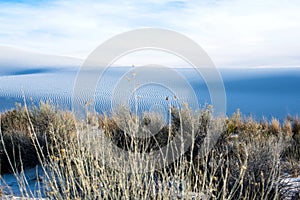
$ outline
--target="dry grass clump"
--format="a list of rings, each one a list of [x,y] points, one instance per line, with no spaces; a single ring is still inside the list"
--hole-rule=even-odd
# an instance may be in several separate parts
[[[298,145],[299,148],[300,144],[299,146],[300,142],[300,119],[297,117],[293,119],[293,125],[292,129],[293,133],[293,138]]]
[[[277,161],[281,161],[277,164],[280,169],[275,173],[279,173],[280,177],[295,177],[299,176],[299,160],[300,156],[299,152],[300,144],[297,138],[298,123],[297,118],[288,117],[281,126],[280,122],[278,120],[273,118],[269,123],[265,120],[258,122],[255,121],[251,118],[244,118],[243,120],[239,111],[235,114],[227,121],[228,126],[227,135],[229,131],[232,138],[236,141],[242,138],[243,141],[246,141],[246,147],[249,147],[253,141],[257,140],[256,144],[260,146],[253,149],[260,150],[253,154],[257,157],[251,165],[254,169],[248,170],[255,172],[260,171],[271,170],[267,163],[271,163],[267,160],[273,160],[271,159],[265,159],[269,157],[265,154],[268,152],[273,151],[272,155],[277,157]],[[290,190],[291,186],[283,185],[278,186],[280,193],[285,193]],[[257,163],[264,163],[262,164],[257,164],[263,166],[264,170],[256,169]],[[256,172],[255,176],[258,183],[262,183],[257,173]],[[233,134],[230,130],[235,126],[235,131]],[[273,167],[274,169],[275,162]],[[265,172],[262,174],[266,174]]]
[[[269,122],[265,119],[262,120],[258,122],[254,120],[254,119],[250,117],[246,118],[243,118],[242,115],[239,110],[229,118],[226,122],[227,129],[226,130],[228,137],[233,137],[242,136],[243,138],[256,137],[261,137],[262,139],[275,136],[275,137],[283,139],[288,143],[290,143],[295,137],[294,124],[296,123],[292,123],[293,119],[286,119],[282,125],[280,123],[278,119],[272,118],[270,122]]]
[[[289,128],[287,128],[291,134],[291,139],[288,147],[285,152],[286,157],[293,160],[300,161],[300,119],[297,117],[293,118],[291,118],[286,122],[288,127]]]
[[[29,167],[35,166],[38,162],[36,151],[34,146],[31,141],[30,136],[31,127],[29,125],[27,115],[24,108],[19,107],[17,110],[13,110],[5,113],[1,115],[1,136],[2,142],[0,147],[1,151],[1,173],[11,172],[13,171],[12,167],[15,169],[20,169],[22,164]],[[13,161],[9,164],[9,160]],[[39,141],[43,144],[45,142]]]
[[[70,143],[68,147],[61,150],[59,155],[45,165],[48,171],[49,180],[47,193],[51,199],[71,198],[136,199],[164,199],[185,198],[230,199],[266,199],[279,198],[279,190],[278,186],[280,171],[280,158],[282,147],[282,141],[276,136],[262,138],[258,137],[238,137],[234,139],[227,136],[222,120],[213,118],[210,110],[201,111],[198,115],[192,114],[188,108],[181,110],[170,109],[172,119],[157,134],[150,138],[142,139],[136,136],[142,131],[146,131],[145,120],[147,124],[152,120],[148,118],[140,120],[129,113],[124,113],[123,120],[121,115],[115,118],[99,117],[98,130],[93,127],[83,128],[74,143]],[[179,134],[188,134],[193,136],[193,142],[186,152],[176,160],[163,168],[156,168],[153,162],[146,163],[149,171],[140,174],[141,164],[137,158],[141,152],[150,152],[165,144],[166,141],[170,140]],[[128,157],[126,162],[108,147],[108,140],[103,140],[103,134],[122,151],[130,151],[133,155]],[[243,134],[255,125],[253,121],[243,125]],[[213,146],[208,138],[212,138],[217,135],[217,144]]]
[[[200,165],[200,174],[207,174],[215,185],[214,197],[218,199],[268,199],[279,198],[279,191],[278,184],[280,176],[280,167],[281,153],[284,147],[284,140],[279,135],[270,135],[268,127],[270,126],[263,123],[256,123],[252,118],[244,119],[241,118],[241,114],[239,111],[230,118],[225,121],[225,129],[214,148],[208,154],[206,160],[199,161]],[[209,173],[205,172],[209,169]]]
[[[1,114],[0,118],[1,136],[0,152],[1,154],[1,173],[12,172],[16,170],[20,170],[23,166],[26,168],[36,166],[39,162],[36,145],[39,145],[45,158],[48,157],[46,149],[46,146],[51,146],[58,135],[60,136],[61,140],[56,142],[60,142],[62,143],[74,138],[76,131],[75,120],[71,113],[59,111],[55,107],[45,103],[41,103],[39,107],[34,107],[30,110],[28,110],[24,107],[17,106],[17,109]]]
[[[93,115],[89,114],[86,122],[76,122],[70,113],[59,111],[48,105],[44,104],[39,109],[35,108],[30,111],[20,109],[9,114],[5,113],[1,118],[5,119],[2,131],[3,139],[5,134],[13,135],[20,132],[31,135],[28,144],[33,145],[37,159],[40,163],[44,172],[44,194],[51,199],[193,199],[278,199],[282,197],[280,181],[282,160],[287,156],[288,141],[297,141],[296,132],[298,122],[287,122],[281,126],[278,120],[255,122],[252,118],[244,119],[239,111],[229,119],[215,118],[212,114],[212,108],[208,107],[198,112],[193,112],[186,104],[182,109],[174,108],[169,108],[169,118],[164,122],[156,113],[146,113],[140,118],[125,109],[111,117]],[[190,143],[179,142],[178,145],[170,145],[176,141],[190,141]],[[20,122],[8,121],[12,116]],[[12,163],[16,162],[15,158],[8,156]],[[155,152],[159,152],[156,157],[151,154]],[[21,154],[23,160],[27,154]],[[167,147],[167,153],[162,152]]]
[[[281,129],[280,124],[278,120],[274,118],[272,118],[272,119],[269,126],[269,132],[274,135],[278,134],[279,132],[280,134]]]

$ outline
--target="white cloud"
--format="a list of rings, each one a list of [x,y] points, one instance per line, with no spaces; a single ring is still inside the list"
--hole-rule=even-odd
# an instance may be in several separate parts
[[[217,66],[281,66],[299,66],[300,62],[300,11],[300,2],[295,0],[282,1],[278,0],[273,1],[269,0],[263,1],[256,0],[252,1],[238,0],[228,1],[222,0],[208,1],[158,1],[109,1],[95,2],[90,0],[86,1],[78,1],[44,1],[38,4],[21,3],[0,3],[0,44],[37,51],[43,53],[73,56],[84,58],[102,42],[119,33],[136,28],[147,27],[155,27],[171,29],[185,34],[200,44],[212,58]]]

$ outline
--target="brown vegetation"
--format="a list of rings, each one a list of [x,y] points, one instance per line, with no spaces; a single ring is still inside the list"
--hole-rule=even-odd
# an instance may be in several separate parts
[[[296,118],[287,119],[282,125],[276,120],[257,122],[250,118],[243,118],[239,111],[229,118],[214,118],[210,107],[204,109],[197,114],[187,107],[181,110],[170,108],[171,119],[162,127],[157,116],[149,114],[140,119],[125,110],[112,117],[91,115],[85,123],[76,121],[71,113],[60,111],[47,104],[41,104],[40,108],[34,108],[29,111],[20,107],[15,110],[1,114],[1,124],[2,150],[1,165],[2,171],[12,163],[10,167],[16,170],[22,166],[29,167],[39,163],[43,167],[45,174],[46,193],[48,197],[56,199],[92,198],[115,199],[123,198],[128,199],[202,198],[215,199],[280,199],[285,186],[280,184],[280,179],[284,173],[298,173],[299,154],[300,138],[300,120]],[[174,161],[162,168],[157,168],[150,159],[148,153],[159,150],[168,144],[178,135],[184,135],[192,138],[192,143],[185,152]],[[133,153],[133,157],[128,157],[129,168],[124,165],[123,170],[118,170],[113,167],[124,164],[124,159],[107,147],[110,142],[121,150]],[[147,173],[140,173],[141,165],[135,157],[145,153],[144,160],[149,161],[143,169],[147,169]],[[155,133],[148,138],[140,138],[139,134]],[[172,149],[173,153],[180,150]]]

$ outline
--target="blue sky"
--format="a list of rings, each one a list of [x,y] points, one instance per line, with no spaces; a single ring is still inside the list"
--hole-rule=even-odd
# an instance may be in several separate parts
[[[296,0],[268,0],[264,1],[258,0],[230,0],[178,1],[165,0],[125,1],[89,1],[62,1],[58,0],[52,1],[28,1],[24,0],[6,1],[0,0],[0,45],[14,47],[26,50],[49,54],[70,56],[84,59],[94,49],[104,41],[117,34],[137,28],[152,27],[170,29],[184,34],[200,44],[219,67],[271,67],[300,66],[300,1]]]

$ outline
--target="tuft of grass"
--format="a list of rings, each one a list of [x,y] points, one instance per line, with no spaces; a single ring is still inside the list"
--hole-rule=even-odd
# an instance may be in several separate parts
[[[269,126],[269,132],[274,135],[279,134],[281,130],[280,124],[278,120],[274,118],[272,118],[272,119]]]

